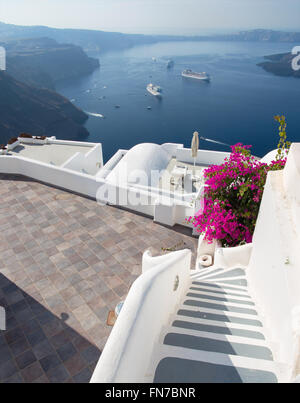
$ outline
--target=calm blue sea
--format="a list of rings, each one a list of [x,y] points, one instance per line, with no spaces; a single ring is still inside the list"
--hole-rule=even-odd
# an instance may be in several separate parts
[[[181,42],[179,43],[163,43],[132,48],[128,50],[109,53],[99,56],[101,68],[89,76],[75,82],[66,82],[59,85],[58,90],[85,111],[102,115],[106,118],[90,116],[86,126],[90,133],[87,141],[103,142],[104,156],[106,160],[120,148],[127,149],[138,143],[145,142],[178,142],[189,146],[193,132],[197,130],[204,137],[229,144],[240,142],[253,145],[253,152],[260,157],[276,146],[278,141],[277,126],[273,119],[274,114],[285,114],[288,122],[288,138],[293,141],[300,141],[300,79],[278,77],[266,72],[255,65],[266,55],[290,51],[294,45],[275,43]],[[207,71],[213,79],[209,84],[181,78],[181,71],[189,67],[195,71]],[[163,97],[160,101],[146,92],[146,85],[151,82],[160,85],[163,90]],[[228,147],[202,141],[199,147],[207,149],[227,150]],[[173,69],[167,71],[166,64],[168,59],[174,59],[175,65]]]

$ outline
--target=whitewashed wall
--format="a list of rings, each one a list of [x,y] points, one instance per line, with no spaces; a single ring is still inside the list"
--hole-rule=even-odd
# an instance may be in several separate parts
[[[103,166],[103,160],[102,145],[100,144],[95,145],[90,151],[85,154],[78,152],[62,165],[62,168],[70,169],[75,171],[82,172],[82,170],[92,175],[96,174]]]
[[[191,250],[182,250],[160,257],[153,257],[146,251],[143,260],[143,273],[133,284],[128,294],[124,305],[102,353],[91,380],[92,383],[100,383],[125,382],[131,383],[152,382],[154,374],[146,374],[150,364],[154,346],[160,335],[163,326],[168,324],[169,316],[174,313],[190,282],[189,270],[190,270]],[[178,289],[173,290],[177,275],[179,279]]]
[[[288,365],[289,369],[287,377],[291,381],[297,372],[296,368],[299,363],[300,329],[300,195],[299,187],[300,179],[300,143],[292,145],[287,164],[284,171],[269,173],[265,189],[253,240],[253,249],[248,269],[249,283],[263,317],[268,335],[273,344],[273,351],[275,351],[275,359]],[[300,366],[297,371],[300,373]]]
[[[95,177],[59,167],[53,166],[39,161],[35,161],[30,159],[11,156],[0,156],[0,172],[3,173],[23,175],[33,179],[79,193],[90,197],[95,198],[100,184],[95,178]]]
[[[216,164],[222,164],[224,161],[224,159],[230,156],[230,153],[213,151],[207,150],[203,150],[199,149],[196,161],[197,164],[207,165]],[[191,149],[185,148],[177,148],[176,153],[176,157],[178,161],[180,161],[188,163],[193,163],[194,161],[191,154]]]

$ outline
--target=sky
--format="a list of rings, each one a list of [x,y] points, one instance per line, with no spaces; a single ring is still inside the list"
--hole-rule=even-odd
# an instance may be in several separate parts
[[[164,34],[194,34],[224,32],[232,32],[243,29],[254,29],[259,28],[289,30],[300,30],[300,0],[0,0],[0,21],[20,25],[45,25],[60,28],[81,28],[131,33]]]

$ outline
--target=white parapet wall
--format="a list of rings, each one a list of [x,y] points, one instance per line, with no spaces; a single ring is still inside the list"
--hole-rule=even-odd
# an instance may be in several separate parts
[[[198,152],[197,157],[195,161],[197,164],[206,165],[212,165],[210,164],[218,165],[224,163],[224,159],[229,157],[231,153],[224,152],[220,152],[200,149]],[[194,159],[192,158],[191,149],[187,148],[179,147],[176,150],[176,160],[188,163],[193,163]]]
[[[42,162],[36,161],[22,157],[23,158],[8,156],[1,156],[0,161],[0,173],[23,175],[36,180],[72,191],[95,199],[99,188],[100,184],[93,176],[67,169],[50,165]]]
[[[151,362],[154,346],[160,335],[162,328],[167,325],[170,315],[174,313],[190,282],[191,250],[182,250],[158,257],[152,257],[149,251],[145,252],[143,259],[143,273],[134,283],[131,288],[97,365],[91,380],[92,383],[135,383],[152,382],[154,374],[146,374]]]
[[[93,175],[95,175],[103,166],[103,160],[102,145],[97,143],[88,153],[85,154],[78,152],[62,165],[62,168],[64,168],[76,171],[83,173],[87,173]]]
[[[48,145],[36,145],[37,159],[31,158],[16,154],[0,156],[0,173],[23,175],[36,180],[59,187],[91,197],[95,199],[99,188],[104,182],[101,178],[97,180],[95,176],[79,172],[79,165],[64,167],[64,163],[60,166],[54,165],[50,163],[44,162],[38,159],[38,147],[46,147],[50,144],[66,146],[85,148],[90,149],[86,155],[91,156],[91,162],[86,161],[85,155],[81,154],[84,158],[85,167],[90,163],[92,167],[96,161],[103,165],[102,149],[102,145],[95,143],[76,142],[64,140],[57,140],[53,138],[48,138]],[[73,157],[69,159],[70,165]],[[76,156],[81,153],[75,153]]]
[[[248,275],[251,292],[254,296],[264,320],[269,339],[272,341],[276,360],[287,365],[290,370],[286,377],[291,380],[300,374],[300,250],[300,169],[300,143],[294,143],[291,148],[285,170],[269,173],[264,192],[254,236],[252,253],[248,268]]]

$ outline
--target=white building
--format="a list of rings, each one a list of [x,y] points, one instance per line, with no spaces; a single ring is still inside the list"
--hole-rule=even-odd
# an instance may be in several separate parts
[[[300,186],[300,143],[292,145],[284,171],[269,172],[252,245],[223,249],[215,245],[207,245],[200,237],[197,267],[190,267],[191,252],[187,250],[177,251],[164,256],[153,257],[146,251],[143,260],[143,273],[133,284],[94,373],[92,382],[293,382],[299,380],[300,366],[300,251]],[[207,268],[201,265],[203,255],[213,255],[214,265]]]

